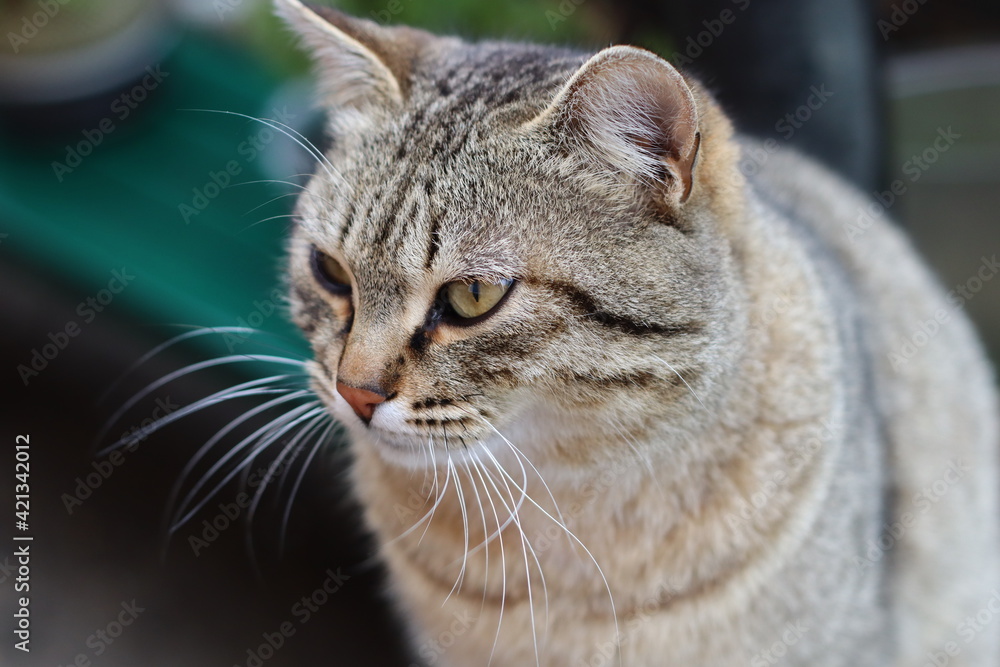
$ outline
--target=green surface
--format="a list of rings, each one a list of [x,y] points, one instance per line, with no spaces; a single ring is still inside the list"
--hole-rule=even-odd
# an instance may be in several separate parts
[[[288,226],[287,219],[261,220],[289,212],[293,197],[267,202],[291,190],[287,186],[249,183],[263,178],[268,159],[293,144],[281,136],[263,146],[260,125],[235,116],[189,111],[185,109],[218,109],[271,118],[274,103],[269,99],[278,84],[259,62],[218,42],[188,34],[161,66],[164,78],[134,110],[110,103],[102,119],[88,121],[84,129],[56,136],[35,136],[8,124],[0,132],[0,232],[6,233],[1,250],[79,291],[81,300],[105,287],[115,271],[123,268],[137,276],[110,306],[145,323],[209,326],[235,325],[251,317],[280,285],[283,240]],[[180,206],[194,204],[195,189],[213,191],[212,176],[235,164],[239,172],[200,213],[185,221]],[[52,164],[67,160],[67,147],[81,144],[94,144],[92,152],[60,180]],[[261,327],[296,337],[280,312],[264,319]],[[115,128],[109,133],[93,132],[102,124]]]

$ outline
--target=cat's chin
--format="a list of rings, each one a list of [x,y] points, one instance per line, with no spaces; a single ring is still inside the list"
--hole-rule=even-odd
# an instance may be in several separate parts
[[[375,451],[384,462],[390,465],[412,470],[426,470],[451,464],[462,465],[478,456],[486,459],[489,455],[484,452],[489,445],[480,441],[469,443],[468,448],[455,441],[446,448],[439,438],[432,441],[426,434],[391,431],[358,423],[350,427],[353,448],[368,448]]]

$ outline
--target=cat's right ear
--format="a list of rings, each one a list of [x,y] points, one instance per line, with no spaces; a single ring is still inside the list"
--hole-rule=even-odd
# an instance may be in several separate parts
[[[671,65],[651,52],[628,46],[611,46],[591,57],[567,82],[548,107],[526,125],[544,131],[587,162],[596,163],[599,173],[611,169],[614,173],[628,175],[637,182],[653,186],[662,200],[673,205],[683,204],[691,194],[700,139],[697,107],[692,93],[681,74]]]
[[[385,27],[368,20],[351,17],[330,7],[307,5],[297,0],[275,0],[275,10],[301,39],[316,64],[319,94],[325,109],[350,108],[363,109],[372,105],[392,108],[402,104],[408,92],[412,63],[432,36],[422,31],[404,27]]]

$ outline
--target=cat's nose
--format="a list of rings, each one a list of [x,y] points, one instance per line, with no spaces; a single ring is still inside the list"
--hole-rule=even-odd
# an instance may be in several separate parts
[[[337,391],[351,406],[355,413],[367,424],[371,419],[376,406],[385,401],[387,397],[385,394],[361,388],[351,386],[337,380],[336,387]]]

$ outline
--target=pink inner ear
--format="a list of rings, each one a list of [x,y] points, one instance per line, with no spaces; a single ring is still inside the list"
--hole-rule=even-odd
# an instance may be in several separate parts
[[[664,181],[668,198],[682,204],[689,197],[693,184],[693,171],[700,140],[694,99],[682,76],[669,64],[651,53],[631,47],[612,47],[598,54],[585,64],[570,83],[562,102],[566,111],[585,131],[586,137],[604,158],[638,176]]]

